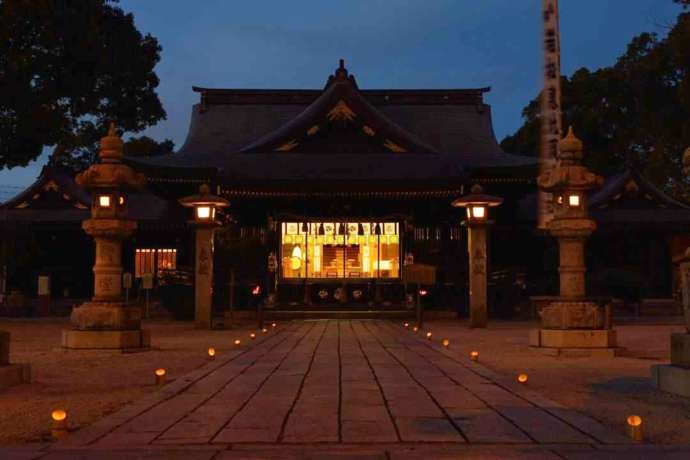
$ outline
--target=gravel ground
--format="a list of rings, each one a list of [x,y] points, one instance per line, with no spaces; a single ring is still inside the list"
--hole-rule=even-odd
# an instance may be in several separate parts
[[[32,384],[13,387],[0,392],[0,445],[8,445],[49,441],[50,414],[53,409],[62,408],[67,409],[71,429],[91,423],[149,392],[155,391],[153,371],[161,366],[166,369],[170,381],[206,363],[208,346],[214,346],[219,356],[231,347],[235,338],[247,338],[250,325],[231,330],[196,330],[191,323],[167,322],[150,322],[143,325],[152,332],[152,351],[125,354],[102,351],[64,351],[60,349],[61,331],[68,326],[68,319],[14,320],[0,319],[0,329],[11,332],[10,362],[30,362],[32,367]]]
[[[152,333],[153,351],[128,354],[92,351],[63,351],[59,348],[61,332],[68,320],[0,320],[0,329],[12,333],[11,358],[12,362],[28,362],[32,364],[33,383],[0,391],[0,444],[5,445],[44,442],[49,439],[50,413],[53,408],[66,408],[72,428],[89,424],[153,390],[153,370],[159,367],[167,368],[170,379],[174,379],[206,363],[206,347],[213,345],[220,355],[231,347],[235,337],[247,337],[251,324],[239,329],[224,331],[196,330],[190,323],[150,322],[145,325]],[[614,358],[558,358],[545,356],[529,349],[527,338],[531,323],[493,322],[487,330],[469,330],[463,322],[435,321],[426,323],[425,330],[432,330],[435,338],[450,337],[452,349],[464,360],[471,350],[479,350],[482,364],[506,375],[529,374],[529,385],[549,398],[590,415],[616,430],[623,431],[626,417],[634,413],[644,418],[649,439],[656,443],[690,443],[690,400],[659,392],[651,386],[649,368],[652,364],[669,362],[669,333],[684,331],[682,326],[654,325],[618,325],[619,344],[626,348],[625,356]]]
[[[459,327],[457,322],[426,322],[424,330],[432,330],[436,340],[447,337],[451,340],[451,349],[465,359],[471,350],[479,350],[481,363],[498,372],[508,375],[529,374],[529,387],[557,402],[592,416],[617,431],[624,432],[626,417],[633,414],[641,416],[645,422],[646,436],[652,443],[690,443],[690,400],[658,391],[652,385],[650,374],[650,365],[668,363],[670,359],[670,333],[685,331],[684,327],[673,325],[625,325],[617,326],[619,346],[624,347],[623,356],[612,358],[562,358],[545,356],[528,348],[528,330],[536,325],[531,323],[493,322],[487,330],[472,330],[465,327]]]

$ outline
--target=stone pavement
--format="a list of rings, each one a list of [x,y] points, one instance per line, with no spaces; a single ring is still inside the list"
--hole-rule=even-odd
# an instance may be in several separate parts
[[[664,447],[632,444],[623,434],[610,431],[595,420],[546,399],[509,378],[501,376],[422,337],[387,321],[296,321],[259,337],[256,341],[178,379],[146,397],[44,449],[20,449],[0,451],[0,458],[44,459],[95,458],[263,459],[267,458],[316,459],[573,458],[690,458],[690,446]]]

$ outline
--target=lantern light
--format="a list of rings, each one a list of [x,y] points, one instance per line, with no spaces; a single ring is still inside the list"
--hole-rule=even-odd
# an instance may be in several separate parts
[[[99,195],[98,198],[98,203],[99,207],[104,208],[109,208],[111,205],[111,197],[108,195]]]
[[[261,286],[257,284],[253,287],[251,292],[252,294],[252,295],[256,296],[260,295],[261,291]]]
[[[209,347],[208,350],[208,355],[210,360],[212,360],[215,358],[216,352],[215,348],[213,347]]]
[[[580,196],[577,194],[573,194],[569,195],[569,206],[572,207],[579,207],[580,205]]]
[[[528,375],[523,373],[523,374],[518,375],[517,379],[519,383],[524,384],[526,384],[528,380]]]
[[[165,383],[166,374],[166,370],[162,368],[160,368],[155,370],[155,380],[157,385],[161,385]]]
[[[271,324],[272,328],[275,328],[277,325],[278,324],[274,322]]]
[[[486,215],[486,207],[484,206],[472,206],[472,216],[474,219],[481,220],[485,219]]]
[[[422,297],[426,296],[428,293],[429,292],[425,289],[420,289],[419,291],[419,295]]]
[[[413,332],[416,332],[414,333],[418,332],[418,327],[416,326],[413,327]]]
[[[470,354],[470,359],[475,362],[478,361],[479,356],[479,352],[475,351],[472,351]]]
[[[250,337],[253,341],[256,337],[256,334],[252,332],[251,334],[250,332]]]
[[[241,344],[241,340],[239,339],[235,339],[234,341],[234,345],[236,346],[240,346]]]
[[[404,325],[405,328],[409,328],[409,323],[407,322],[405,322]]]
[[[442,346],[443,344],[444,348],[449,348],[450,340],[448,338],[444,338],[442,341]]]
[[[122,206],[125,204],[125,197],[121,195],[120,195],[118,199],[118,203],[121,207]]]
[[[197,219],[202,220],[206,220],[210,219],[211,215],[211,210],[210,206],[198,206],[196,209],[196,215]]]
[[[263,328],[262,330],[262,334],[263,332],[264,334],[268,332],[268,329],[267,328]]]
[[[51,430],[51,434],[54,439],[58,439],[63,437],[67,434],[68,430],[67,423],[67,412],[62,409],[58,409],[51,412],[52,423]]]
[[[478,183],[472,186],[471,193],[452,202],[452,207],[461,207],[466,208],[467,219],[469,223],[486,223],[488,216],[488,208],[502,205],[503,199],[501,198],[485,194],[482,188]]]
[[[211,194],[209,186],[206,184],[201,184],[198,194],[186,197],[179,200],[181,205],[187,207],[194,208],[194,217],[197,222],[206,223],[213,223],[216,213],[216,208],[226,207],[229,206],[229,202],[223,198]]]
[[[643,437],[642,420],[640,416],[635,415],[631,415],[626,419],[627,430],[628,436],[632,439],[636,441],[642,441]]]
[[[431,340],[432,336],[432,331],[431,333],[430,331],[426,333],[426,336],[427,340]]]

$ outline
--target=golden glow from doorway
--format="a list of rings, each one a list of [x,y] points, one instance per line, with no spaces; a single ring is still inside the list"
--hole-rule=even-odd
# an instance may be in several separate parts
[[[281,227],[281,276],[288,279],[295,278],[350,278],[354,279],[369,278],[400,278],[400,224],[396,222],[351,222],[319,221],[317,222],[282,222]]]

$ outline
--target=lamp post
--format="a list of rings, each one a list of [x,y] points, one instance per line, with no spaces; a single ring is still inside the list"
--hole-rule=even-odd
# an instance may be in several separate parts
[[[195,228],[195,326],[201,328],[212,328],[212,295],[213,273],[213,241],[215,228],[219,225],[215,218],[217,209],[229,206],[229,202],[223,198],[211,194],[208,185],[204,184],[200,186],[198,194],[179,199],[180,204],[185,207],[193,208],[193,218],[190,222]]]
[[[585,297],[585,276],[586,270],[584,249],[587,238],[596,228],[596,223],[589,218],[587,208],[587,192],[602,183],[602,178],[589,171],[582,163],[583,153],[583,145],[570,128],[565,138],[559,142],[558,165],[542,173],[538,178],[538,185],[543,191],[553,194],[553,218],[547,225],[548,231],[559,241],[559,265],[560,287],[559,299],[540,310],[541,329],[534,331],[530,338],[530,345],[561,350],[570,348],[585,349],[607,349],[613,353],[616,340],[615,331],[611,330],[605,311],[596,304]]]
[[[490,207],[496,207],[503,203],[502,198],[484,194],[481,186],[477,184],[472,187],[470,194],[453,201],[452,206],[465,208],[467,220],[463,222],[468,228],[469,278],[470,300],[470,328],[486,328],[488,320],[487,297],[487,263],[486,244],[487,227],[490,222],[488,218],[488,211]]]
[[[121,263],[122,241],[130,237],[136,228],[136,222],[128,218],[128,191],[143,188],[146,181],[144,176],[122,163],[123,153],[123,141],[116,132],[114,124],[111,124],[107,136],[101,139],[99,161],[77,176],[77,183],[90,191],[92,195],[91,218],[82,223],[82,229],[95,240],[94,293],[92,300],[74,309],[71,315],[73,329],[63,331],[62,345],[67,348],[91,348],[116,349],[149,347],[150,338],[147,332],[141,330],[141,309],[126,304],[122,298],[122,267]]]

